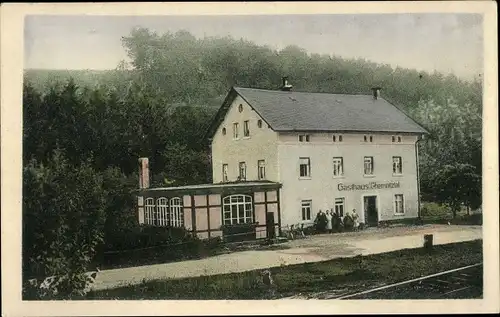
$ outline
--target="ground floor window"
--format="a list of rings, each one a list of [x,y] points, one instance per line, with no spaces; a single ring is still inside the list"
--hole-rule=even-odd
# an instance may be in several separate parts
[[[183,210],[181,200],[178,196],[174,198],[170,199],[170,221],[169,225],[172,227],[182,227],[184,224]]]
[[[153,198],[147,198],[145,205],[145,224],[155,226],[161,226],[182,227],[184,224],[182,201],[180,197],[171,198],[169,201],[166,197],[162,197],[157,199],[156,204]]]
[[[145,224],[149,225],[153,225],[154,222],[156,217],[155,216],[155,208],[154,199],[152,198],[147,198],[145,201]]]
[[[344,215],[345,205],[345,199],[343,198],[336,198],[335,201],[335,212],[341,217],[345,216]]]
[[[394,196],[394,209],[396,214],[404,214],[404,199],[402,194],[398,194]]]
[[[251,223],[253,220],[253,204],[251,196],[247,195],[236,194],[236,195],[227,196],[223,200],[223,220],[225,225],[248,223]]]
[[[168,222],[168,200],[165,198],[160,198],[157,200],[157,204],[158,224],[160,226],[166,226]]]
[[[302,221],[310,221],[311,219],[312,201],[310,200],[302,200],[301,203],[301,213]]]

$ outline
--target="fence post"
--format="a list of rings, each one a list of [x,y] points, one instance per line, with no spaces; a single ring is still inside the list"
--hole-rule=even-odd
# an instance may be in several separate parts
[[[424,249],[428,251],[431,251],[433,248],[433,234],[425,234],[424,237]]]

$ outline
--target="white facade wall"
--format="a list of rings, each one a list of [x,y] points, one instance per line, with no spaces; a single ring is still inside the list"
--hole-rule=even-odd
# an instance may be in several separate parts
[[[355,208],[361,222],[365,222],[363,196],[377,196],[378,221],[383,221],[418,217],[418,192],[415,144],[418,138],[414,135],[394,134],[396,142],[392,142],[392,134],[336,133],[337,139],[334,143],[332,139],[333,133],[309,133],[310,142],[299,142],[298,133],[276,133],[267,124],[241,97],[237,96],[231,105],[223,121],[219,126],[212,140],[212,156],[213,182],[218,183],[223,180],[222,165],[228,163],[228,181],[236,181],[239,174],[239,162],[246,162],[246,181],[258,180],[258,160],[265,160],[265,168],[266,180],[280,182],[283,186],[280,193],[281,226],[302,223],[301,208],[301,200],[312,200],[311,223],[319,210],[333,209],[335,198],[345,198],[345,211],[351,212]],[[341,183],[347,185],[354,184],[361,185],[373,182],[388,183],[398,181],[400,188],[384,188],[368,190],[339,191],[338,187]],[[299,161],[300,157],[309,157],[311,162],[311,177],[307,179],[299,179]],[[344,173],[342,177],[333,177],[333,157],[342,157]],[[374,176],[364,176],[364,156],[372,156],[374,160]],[[394,197],[397,193],[404,196],[404,214],[394,214]],[[400,156],[402,160],[402,175],[393,175],[392,166],[392,156]],[[245,120],[249,120],[250,137],[243,137],[243,125]],[[236,121],[239,126],[239,139],[233,139],[233,125]],[[257,121],[262,119],[262,126],[258,128]],[[397,142],[397,136],[402,137],[401,142]],[[340,143],[338,135],[343,135]],[[224,127],[227,134],[221,133]],[[368,142],[363,141],[366,134]],[[368,141],[371,135],[374,141]],[[243,109],[239,111],[240,103]]]
[[[232,103],[223,121],[218,128],[213,138],[212,145],[212,155],[213,183],[218,183],[222,181],[222,168],[223,164],[228,164],[228,181],[236,181],[239,174],[239,162],[246,162],[246,180],[258,180],[257,165],[259,160],[265,160],[265,172],[267,180],[279,182],[279,175],[277,155],[278,145],[278,134],[272,130],[262,118],[238,95]],[[250,136],[246,138],[243,135],[243,126],[245,120],[249,120],[249,124]],[[239,139],[233,140],[233,123],[238,123],[239,129]],[[262,127],[258,128],[258,120],[262,120]],[[241,103],[243,110],[239,113],[239,106]],[[224,127],[226,130],[226,134],[221,133]]]
[[[366,134],[368,141],[364,143],[364,134],[342,134],[343,142],[337,142],[332,142],[332,133],[324,134],[310,134],[310,142],[298,142],[298,134],[279,134],[278,156],[280,167],[280,181],[283,185],[281,195],[282,225],[303,223],[301,213],[301,200],[312,200],[312,222],[320,209],[333,209],[335,198],[345,198],[345,210],[350,212],[355,209],[359,216],[360,222],[364,222],[364,216],[363,195],[377,195],[379,221],[407,218],[416,218],[418,214],[418,198],[415,144],[417,136],[403,135],[400,143],[392,141],[392,135],[372,134],[373,142],[369,142],[369,138],[370,134]],[[366,190],[338,191],[339,183],[360,185],[372,182],[386,183],[399,181],[401,187]],[[311,178],[302,180],[299,175],[299,157],[309,157],[311,164]],[[344,176],[340,177],[333,177],[333,157],[343,157]],[[394,198],[395,194],[403,194],[405,211],[402,215],[394,213]],[[364,176],[364,156],[372,156],[374,160],[374,176]],[[402,175],[393,175],[392,164],[392,156],[402,156]]]

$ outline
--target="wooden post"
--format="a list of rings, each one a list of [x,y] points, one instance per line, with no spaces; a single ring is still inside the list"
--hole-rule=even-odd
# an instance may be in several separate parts
[[[433,235],[431,234],[425,234],[424,237],[424,249],[428,251],[431,251],[433,247]]]

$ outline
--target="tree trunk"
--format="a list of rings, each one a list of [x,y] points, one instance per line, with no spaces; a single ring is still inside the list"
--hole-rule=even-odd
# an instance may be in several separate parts
[[[455,208],[452,209],[453,215],[453,219],[456,219],[457,213],[457,209]]]
[[[467,215],[470,216],[470,207],[469,206],[465,207],[467,208]]]

